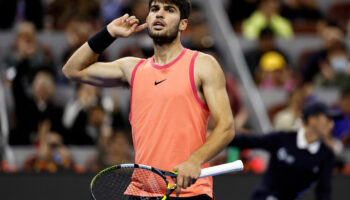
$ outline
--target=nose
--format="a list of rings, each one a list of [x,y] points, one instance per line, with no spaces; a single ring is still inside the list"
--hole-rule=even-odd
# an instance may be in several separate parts
[[[163,9],[161,9],[157,12],[156,16],[157,20],[159,18],[164,18],[163,11]]]

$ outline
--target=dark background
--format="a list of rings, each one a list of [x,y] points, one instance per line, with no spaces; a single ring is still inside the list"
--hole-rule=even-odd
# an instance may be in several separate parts
[[[0,199],[5,200],[81,200],[90,199],[89,186],[91,179],[95,174],[39,174],[27,174],[21,173],[19,174],[0,174]],[[261,175],[247,174],[234,174],[230,175],[222,175],[214,177],[214,193],[217,200],[226,200],[230,199],[239,200],[243,200],[248,199],[255,185],[261,179]],[[350,176],[334,175],[333,194],[333,200],[342,200],[346,199],[350,184]],[[309,190],[303,199],[308,200],[314,199],[313,190]]]

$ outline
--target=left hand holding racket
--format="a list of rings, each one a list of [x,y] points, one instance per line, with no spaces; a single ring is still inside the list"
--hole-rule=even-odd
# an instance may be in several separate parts
[[[178,175],[176,178],[175,182],[177,185],[176,192],[176,196],[178,197],[181,191],[181,188],[185,189],[195,183],[198,178],[199,178],[201,171],[201,167],[200,163],[193,161],[195,160],[188,160],[178,165],[173,168],[173,171],[177,173]]]

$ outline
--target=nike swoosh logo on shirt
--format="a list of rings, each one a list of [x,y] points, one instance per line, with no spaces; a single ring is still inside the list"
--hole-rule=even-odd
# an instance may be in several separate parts
[[[167,80],[165,79],[158,82],[156,81],[155,80],[154,85],[157,85]]]

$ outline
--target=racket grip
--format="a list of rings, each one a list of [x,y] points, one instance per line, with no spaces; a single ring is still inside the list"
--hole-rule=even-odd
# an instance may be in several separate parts
[[[226,173],[234,172],[238,171],[242,171],[244,167],[242,161],[240,160],[238,160],[233,162],[220,165],[212,167],[205,168],[201,170],[201,173],[199,177],[201,178],[218,175]]]

